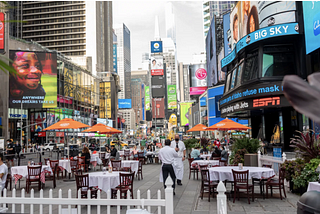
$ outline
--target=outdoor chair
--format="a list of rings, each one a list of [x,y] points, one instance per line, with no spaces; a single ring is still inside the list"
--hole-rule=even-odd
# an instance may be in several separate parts
[[[123,167],[119,170],[125,172],[130,172],[131,173],[132,172],[131,167]]]
[[[50,158],[44,158],[44,165],[51,165],[50,164]],[[49,164],[48,163],[49,161]]]
[[[53,181],[53,188],[56,188],[56,173],[55,175],[54,171],[57,171],[58,169],[58,165],[56,164],[52,171],[53,171],[53,173],[46,173],[45,175],[45,179],[46,183],[48,181]]]
[[[281,190],[282,188],[285,198],[287,197],[286,195],[284,183],[285,175],[285,170],[284,168],[280,168],[279,171],[279,179],[271,179],[274,177],[271,177],[267,180],[266,185],[266,195],[268,199],[268,188],[272,189],[271,190],[271,198],[273,195],[272,188],[279,188],[279,190],[281,201],[282,199],[282,195]]]
[[[234,198],[233,203],[235,203],[236,194],[238,193],[238,201],[239,199],[240,193],[240,189],[242,189],[246,190],[248,201],[249,205],[250,204],[249,193],[249,191],[252,191],[252,201],[254,201],[254,186],[249,184],[248,182],[249,180],[249,170],[243,171],[236,171],[232,169],[233,176],[234,180]]]
[[[42,166],[41,165],[39,166],[27,166],[28,173],[26,183],[26,192],[29,193],[29,190],[32,183],[37,183],[38,185],[38,189],[40,192],[41,188],[41,182],[40,178]]]
[[[84,172],[87,172],[87,165],[85,163],[85,157],[84,156],[82,157],[78,157],[77,162],[78,160],[78,167],[82,169],[83,169]]]
[[[200,171],[203,170],[207,170],[208,168],[208,164],[202,164],[204,165],[199,165],[199,169]]]
[[[129,160],[130,158],[130,150],[124,150],[124,153],[123,160]]]
[[[210,181],[210,179],[209,170],[207,169],[202,169],[204,170],[200,170],[201,176],[201,198],[203,201],[203,195],[205,191],[208,191],[208,201],[210,202],[211,193],[214,193],[214,187],[215,189],[218,185],[218,182],[214,181]]]
[[[7,176],[5,184],[5,187],[8,191],[8,184],[10,184],[10,192],[12,189],[12,177],[10,173],[8,173]]]
[[[59,179],[59,175],[60,173],[63,178],[63,171],[59,169],[61,168],[58,167],[55,172],[55,166],[58,164],[59,165],[59,160],[49,160],[50,162],[50,166],[54,174],[55,173],[56,173],[58,179]]]
[[[70,165],[71,171],[74,175],[76,173],[74,173],[77,169],[78,171],[79,166],[78,165],[78,161],[76,160],[70,160]],[[69,173],[69,180],[70,178],[71,175],[70,174],[72,173]]]
[[[78,190],[81,189],[81,198],[88,198],[88,191],[90,188],[91,192],[91,198],[97,198],[97,194],[98,188],[94,187],[89,187],[89,175],[87,174],[82,175],[80,174],[75,174],[76,180],[77,194],[78,196]]]
[[[139,181],[140,179],[140,175],[142,180],[143,179],[142,164],[143,163],[142,160],[139,160],[138,171],[136,175],[137,175],[138,179]]]
[[[265,191],[264,186],[265,188],[265,182],[267,182],[269,178],[269,177],[262,177],[260,178],[252,178],[252,184],[255,185],[259,185],[260,187],[260,193],[263,197],[264,200],[265,198]],[[269,168],[272,168],[272,165],[266,165],[266,164],[261,167]],[[273,178],[275,176],[270,177]]]
[[[106,153],[104,152],[100,152],[99,155],[100,160],[101,158],[102,164],[100,166],[100,171],[102,167],[106,167],[108,165],[104,164],[107,162],[105,161],[110,161],[104,157],[106,157]]]
[[[134,199],[133,192],[133,188],[134,172],[130,173],[121,173],[121,172],[119,173],[120,185],[115,188],[113,188],[111,189],[111,193],[112,199],[118,198],[117,197],[117,192],[119,189],[120,193],[120,199],[127,199],[127,194],[128,190],[129,190],[131,194],[131,198]]]
[[[227,166],[228,164],[228,160],[223,160],[219,159],[219,165],[222,166]]]
[[[112,171],[120,171],[121,167],[121,160],[112,160],[111,163]]]
[[[195,173],[197,176],[197,181],[198,179],[198,174],[199,170],[198,167],[195,166],[194,168],[191,164],[194,160],[194,158],[188,158],[189,166],[189,180],[192,172],[195,180]]]
[[[138,156],[138,160],[140,161],[140,160],[144,161],[142,162],[144,166],[145,163],[145,159],[144,152],[137,152]]]

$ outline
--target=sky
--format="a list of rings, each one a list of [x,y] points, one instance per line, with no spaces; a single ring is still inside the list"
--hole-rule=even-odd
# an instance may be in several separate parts
[[[134,71],[141,67],[142,53],[150,52],[150,41],[154,40],[155,28],[154,26],[155,22],[155,16],[158,15],[160,30],[160,36],[165,38],[165,5],[166,1],[152,1],[113,1],[113,26],[124,23],[130,31],[131,37],[131,70]],[[187,64],[192,63],[192,54],[199,54],[204,51],[204,41],[202,15],[202,1],[172,1],[176,25],[176,35],[177,57],[178,61]]]

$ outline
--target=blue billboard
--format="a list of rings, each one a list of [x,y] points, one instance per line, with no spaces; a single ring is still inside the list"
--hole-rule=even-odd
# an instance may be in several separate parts
[[[113,72],[117,73],[117,44],[113,44]]]
[[[303,6],[303,12],[305,37],[306,49],[306,54],[308,54],[317,49],[320,47],[320,2],[316,1],[304,1],[302,2]]]
[[[207,106],[206,101],[207,97],[205,96],[206,97],[202,97],[200,100],[200,107],[206,107]]]
[[[151,41],[151,53],[161,53],[163,52],[162,48],[163,50],[162,45],[162,41]]]
[[[130,99],[118,99],[118,105],[119,109],[128,109],[132,108],[132,100]]]
[[[226,56],[231,53],[232,49],[231,48],[231,43],[229,42],[231,39],[230,22],[230,13],[226,13],[228,14],[223,15],[223,26],[224,42],[224,50],[225,56]]]
[[[142,98],[142,106],[141,104],[142,108],[142,119],[144,122],[145,118],[145,94]],[[142,84],[141,87],[141,91],[144,92],[145,91],[144,86],[144,84]]]

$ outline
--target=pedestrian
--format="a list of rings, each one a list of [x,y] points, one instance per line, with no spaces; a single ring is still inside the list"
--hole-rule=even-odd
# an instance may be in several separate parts
[[[11,166],[14,166],[14,162],[15,150],[14,146],[10,138],[9,140],[8,138],[7,143],[6,151],[7,155],[7,158],[6,158],[8,161],[7,163],[10,168],[10,164],[9,162],[10,160],[11,162]]]
[[[3,159],[3,155],[4,154],[0,153],[0,192],[2,195],[2,190],[4,189],[8,173],[8,167],[4,164]]]
[[[178,153],[178,157],[175,158],[174,165],[175,173],[177,180],[177,185],[182,185],[181,180],[182,182],[184,169],[183,161],[185,160],[186,150],[185,144],[181,141],[180,140],[178,133],[176,136],[175,134],[175,140],[171,142],[171,148],[174,148],[177,153]]]
[[[90,163],[90,161],[91,157],[90,152],[88,147],[84,147],[82,151],[82,152],[81,156],[84,157],[85,157],[85,171],[88,171]]]
[[[17,156],[18,157],[19,157],[21,150],[21,146],[19,142],[20,141],[16,141],[15,148],[15,152]]]
[[[166,188],[166,187],[165,183],[169,174],[170,174],[171,179],[173,180],[173,185],[172,185],[174,196],[175,194],[175,183],[176,177],[173,165],[175,161],[175,159],[179,157],[177,152],[172,148],[170,146],[171,143],[169,139],[165,140],[165,147],[159,150],[159,159],[160,159],[162,163],[162,167],[160,175],[160,180],[161,182],[161,177],[163,178],[164,188]],[[162,172],[162,177],[161,175]]]

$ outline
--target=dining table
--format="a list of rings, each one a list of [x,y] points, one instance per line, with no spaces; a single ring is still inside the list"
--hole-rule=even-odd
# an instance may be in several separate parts
[[[121,167],[130,167],[133,173],[134,170],[135,174],[137,174],[139,165],[139,161],[135,160],[122,160],[121,163]],[[111,162],[109,162],[109,166],[111,166]]]
[[[71,171],[70,160],[66,159],[62,160],[59,160],[59,165],[58,165],[60,169],[65,170],[69,173],[71,173]]]
[[[97,164],[100,165],[102,164],[102,160],[99,158],[99,154],[97,153],[95,154],[91,154],[90,159],[90,163],[94,166],[92,167],[96,167]]]
[[[219,165],[219,160],[194,160],[193,162],[192,160],[191,166],[196,167],[194,166],[206,165],[210,165],[212,166]]]
[[[119,174],[121,172],[117,171],[112,171],[111,173],[107,171],[98,171],[100,172],[95,172],[89,173],[89,186],[92,187],[92,186],[97,187],[107,193],[108,190],[112,191],[111,190],[111,188],[113,188],[117,187],[120,183]]]
[[[258,167],[249,167],[245,166],[241,169],[240,170],[238,166],[225,166],[221,167],[212,167],[207,169],[209,169],[210,179],[212,181],[217,181],[215,180],[223,181],[227,180],[230,181],[234,181],[232,170],[232,169],[236,171],[244,171],[249,170],[249,179],[253,178],[257,178],[259,179],[273,176],[275,173],[273,169],[272,168]]]
[[[11,174],[12,176],[15,180],[15,184],[16,184],[18,180],[24,177],[27,178],[28,176],[28,166],[26,165],[22,166],[15,166],[11,167]],[[50,166],[46,165],[42,165],[41,173],[40,175],[40,179],[42,183],[45,183],[45,174],[48,173],[52,174],[52,170]],[[35,166],[41,166],[39,165],[32,165]]]

